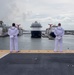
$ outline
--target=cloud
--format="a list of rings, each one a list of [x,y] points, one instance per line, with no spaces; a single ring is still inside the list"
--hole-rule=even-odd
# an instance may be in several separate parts
[[[68,24],[66,25],[71,25],[69,24],[73,25],[72,29],[74,26],[74,7],[73,9],[74,5],[74,1],[72,0],[0,0],[0,10],[1,8],[0,15],[0,20],[3,20],[5,23],[10,24],[13,22],[17,23],[21,23],[23,27],[25,23],[25,29],[27,26],[27,29],[29,25],[36,20],[40,22],[45,26],[47,26],[44,24],[52,23],[57,24],[59,22],[63,23],[63,25]]]
[[[0,0],[0,10],[1,8],[0,16],[0,20],[2,20],[7,23],[9,24],[13,22],[20,22],[21,23],[23,18],[24,19],[26,18],[25,5],[23,8],[22,4],[23,3],[16,0]],[[19,5],[20,5],[20,6],[19,7]],[[23,17],[23,16],[24,16],[25,17]]]
[[[11,11],[9,5],[10,7],[11,2],[8,0],[4,2],[4,0],[0,0],[0,10],[1,8],[0,13],[0,20],[3,19],[7,20],[5,19],[8,18],[8,14],[9,15]],[[13,2],[12,1],[12,3],[13,3]]]

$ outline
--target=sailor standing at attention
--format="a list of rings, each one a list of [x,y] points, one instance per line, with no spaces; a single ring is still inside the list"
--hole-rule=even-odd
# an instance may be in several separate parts
[[[12,52],[15,48],[16,52],[19,52],[18,47],[18,36],[17,36],[19,32],[16,26],[15,27],[15,23],[12,23],[12,25],[8,30],[8,34],[10,37],[10,50],[11,54]]]
[[[58,27],[55,29],[54,34],[56,35],[55,42],[55,46],[54,51],[56,52],[58,48],[58,45],[61,53],[62,51],[62,46],[63,42],[64,30],[61,26],[61,23],[58,23]]]

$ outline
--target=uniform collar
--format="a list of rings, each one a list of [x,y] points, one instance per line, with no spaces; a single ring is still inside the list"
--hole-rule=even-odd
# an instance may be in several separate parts
[[[58,26],[57,29],[61,30],[63,28],[60,26]]]
[[[12,30],[16,29],[14,28],[16,27],[11,27]]]

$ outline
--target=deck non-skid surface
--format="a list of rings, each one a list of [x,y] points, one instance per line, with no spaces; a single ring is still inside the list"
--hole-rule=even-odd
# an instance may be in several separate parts
[[[11,53],[1,59],[0,60],[0,75],[74,75],[74,54],[72,53],[55,53],[57,54],[51,53]]]

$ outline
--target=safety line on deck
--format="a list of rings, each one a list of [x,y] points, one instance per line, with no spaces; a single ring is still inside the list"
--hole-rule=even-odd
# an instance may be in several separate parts
[[[4,57],[10,53],[6,53],[8,54],[4,54],[4,55],[0,57],[0,59]]]

